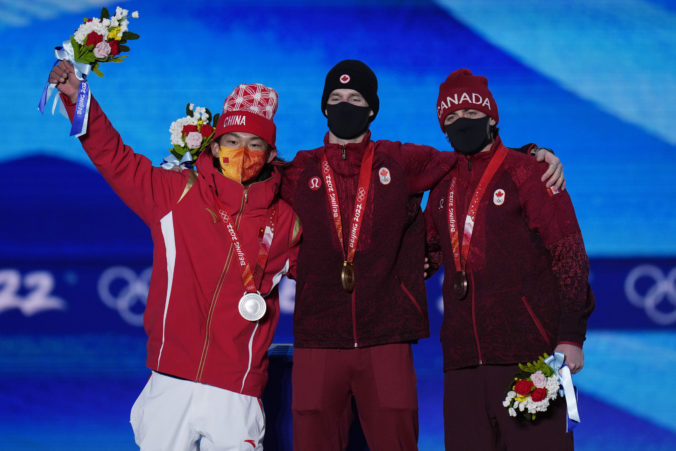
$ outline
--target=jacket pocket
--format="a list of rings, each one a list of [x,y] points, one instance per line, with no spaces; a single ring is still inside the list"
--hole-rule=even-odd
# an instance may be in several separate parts
[[[522,296],[521,299],[528,313],[540,334],[547,344],[551,347],[551,341],[545,329],[540,321],[535,314],[528,302],[525,296]]]
[[[406,287],[402,281],[400,281],[400,286],[402,290],[409,299],[413,304],[418,311],[422,318],[425,316],[419,303]]]

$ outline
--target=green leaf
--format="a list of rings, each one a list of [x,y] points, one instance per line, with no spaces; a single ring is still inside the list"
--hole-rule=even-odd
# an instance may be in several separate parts
[[[101,77],[105,76],[104,75],[100,70],[98,67],[98,64],[95,64],[92,68],[92,72]]]
[[[84,63],[91,64],[95,62],[96,60],[96,58],[93,53],[87,53],[83,55],[82,55],[80,59],[80,61]]]
[[[125,45],[119,45],[118,47],[120,52],[129,52],[131,48]]]
[[[193,116],[193,112],[190,108],[190,103],[186,104],[186,115],[191,117]]]
[[[207,116],[206,124],[207,122],[208,124],[211,120],[212,115],[209,109],[207,108],[205,108]]]
[[[215,128],[218,122],[219,116],[220,118],[220,113],[217,113],[213,118],[213,122],[212,124]]]
[[[122,39],[127,40],[135,40],[140,38],[141,37],[137,34],[129,31],[123,32]]]
[[[101,11],[100,19],[109,19],[110,17],[110,16],[109,12],[107,8],[103,7]]]

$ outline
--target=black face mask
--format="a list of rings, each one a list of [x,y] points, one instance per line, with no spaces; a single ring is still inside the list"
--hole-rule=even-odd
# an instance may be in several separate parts
[[[335,136],[342,139],[352,139],[357,137],[367,130],[370,122],[370,106],[362,107],[354,105],[348,102],[340,102],[326,107],[328,127]]]
[[[489,124],[490,116],[486,116],[478,119],[460,118],[445,127],[444,129],[449,140],[454,149],[458,152],[467,155],[474,155],[484,148],[491,140],[489,130]]]

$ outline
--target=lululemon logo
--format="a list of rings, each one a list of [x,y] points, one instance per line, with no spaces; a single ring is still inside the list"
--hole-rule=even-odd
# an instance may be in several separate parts
[[[320,188],[321,184],[320,178],[315,176],[315,177],[310,178],[309,182],[308,183],[309,188],[314,191],[318,190]]]

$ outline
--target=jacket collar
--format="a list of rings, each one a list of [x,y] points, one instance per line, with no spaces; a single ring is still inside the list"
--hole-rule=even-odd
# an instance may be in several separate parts
[[[252,183],[246,186],[224,176],[214,166],[213,157],[207,150],[199,156],[195,165],[198,172],[198,177],[202,182],[202,186],[211,193],[206,197],[215,203],[215,195],[224,204],[229,214],[236,214],[242,211],[245,206],[247,210],[252,209],[267,209],[271,206],[277,195],[281,180],[281,171],[278,165],[273,163],[273,169],[270,177],[265,180]]]
[[[459,152],[455,152],[460,159],[467,160],[472,162],[489,161],[498,149],[502,146],[502,142],[500,137],[496,136],[493,143],[488,151],[480,152],[476,154],[472,155],[465,155]]]
[[[324,151],[327,157],[328,163],[335,172],[342,175],[354,175],[359,173],[361,163],[367,147],[370,142],[371,134],[369,130],[364,136],[361,142],[355,143],[350,143],[343,145],[329,142],[329,132],[324,136]],[[345,156],[343,160],[343,152]]]

